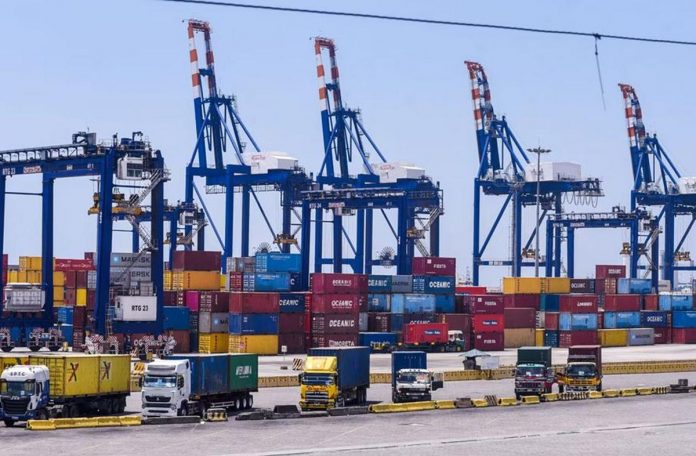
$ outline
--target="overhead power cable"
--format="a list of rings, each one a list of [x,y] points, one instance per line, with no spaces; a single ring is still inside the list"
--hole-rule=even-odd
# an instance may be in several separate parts
[[[696,46],[696,41],[691,41],[657,38],[588,32],[504,25],[456,21],[376,14],[302,8],[296,8],[280,6],[251,4],[208,0],[159,0],[169,2],[228,7],[271,11],[347,17],[427,24],[434,25],[467,27],[535,33],[584,37],[630,41],[662,44]]]

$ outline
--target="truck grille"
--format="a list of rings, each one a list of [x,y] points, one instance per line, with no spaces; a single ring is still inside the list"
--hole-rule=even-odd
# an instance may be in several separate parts
[[[314,391],[309,391],[311,392],[306,392],[305,397],[307,402],[327,402],[328,400],[328,393],[326,392]]]
[[[29,403],[29,398],[12,399],[4,398],[1,401],[4,414],[12,416],[23,415],[27,412],[27,410]]]
[[[166,396],[150,396],[146,395],[145,398],[147,403],[169,403],[171,398]]]
[[[519,382],[519,387],[524,388],[537,388],[541,386],[539,383],[531,382],[521,382],[520,384]]]

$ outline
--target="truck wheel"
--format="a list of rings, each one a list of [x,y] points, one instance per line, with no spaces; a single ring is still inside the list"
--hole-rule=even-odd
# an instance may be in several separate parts
[[[240,400],[241,405],[240,409],[243,410],[247,409],[248,407],[248,398],[246,397],[242,397]]]
[[[249,409],[253,408],[253,406],[254,400],[252,395],[248,395],[247,400],[247,408]]]
[[[597,386],[597,391],[600,392],[602,391],[602,383],[600,382]]]
[[[515,393],[515,396],[517,401],[521,400],[521,396],[522,398],[521,394],[517,393]]]
[[[47,420],[48,418],[48,413],[46,409],[39,409],[36,413],[36,419],[39,420]]]
[[[0,347],[0,349],[4,352],[10,352],[12,349],[12,347],[7,346],[4,346]]]
[[[242,400],[241,398],[236,398],[234,401],[234,409],[238,411],[242,409],[243,405]]]
[[[432,398],[431,394],[427,394],[429,395],[425,395],[424,400],[427,401],[431,401],[432,399]]]
[[[559,385],[559,393],[564,393],[565,389],[564,385]]]
[[[74,418],[78,416],[78,411],[76,406],[72,405],[67,405],[63,407],[63,411],[62,413],[64,418]]]
[[[121,414],[125,412],[126,406],[126,399],[125,397],[121,397],[120,399],[119,397],[117,404],[118,404],[117,409],[117,413],[119,413]]]
[[[15,420],[9,419],[4,419],[4,423],[6,427],[13,427],[15,423]]]
[[[188,405],[187,403],[183,403],[177,412],[177,416],[187,416],[188,414]]]
[[[31,346],[29,347],[30,351],[34,352],[38,352],[39,351],[41,347],[37,346]]]

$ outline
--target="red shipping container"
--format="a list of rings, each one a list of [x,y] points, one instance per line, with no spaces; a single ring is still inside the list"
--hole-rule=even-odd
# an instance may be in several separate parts
[[[168,330],[168,335],[173,338],[176,342],[173,351],[175,353],[190,353],[190,332],[187,330]]]
[[[83,351],[83,345],[85,342],[85,333],[84,329],[80,329],[74,328],[73,331],[73,337],[71,343],[73,351],[78,352]]]
[[[92,289],[88,289],[87,291],[86,298],[86,306],[88,310],[95,310],[96,306],[96,290]]]
[[[577,294],[571,295],[560,295],[559,300],[559,304],[560,312],[579,313],[598,313],[598,299],[596,295],[591,295],[587,294],[583,295]]]
[[[672,328],[654,328],[654,344],[668,344],[672,343]]]
[[[540,308],[540,295],[536,294],[515,294],[511,295],[504,295],[504,308],[532,308],[538,311]]]
[[[311,330],[313,335],[324,334],[346,334],[355,332],[357,334],[359,327],[359,318],[357,313],[353,315],[345,314],[313,314],[311,320]]]
[[[76,289],[67,288],[65,289],[64,298],[64,303],[69,306],[75,306],[76,304]]]
[[[77,288],[76,283],[76,271],[66,271],[65,273],[64,271],[65,281],[65,287],[68,288]]]
[[[642,295],[643,301],[642,306],[642,310],[650,310],[655,311],[659,310],[659,299],[658,295]]]
[[[367,296],[358,294],[322,294],[318,295],[315,295],[312,300],[312,313],[325,314],[334,314],[345,313],[352,314],[360,312],[361,304],[363,302],[367,303]]]
[[[606,294],[604,298],[604,310],[610,312],[624,312],[641,311],[641,295],[623,294]]]
[[[185,306],[189,308],[190,310],[195,312],[199,311],[200,307],[200,291],[189,290],[184,292],[184,298]]]
[[[305,325],[305,315],[302,313],[279,313],[279,333],[283,334],[290,333],[304,333]]]
[[[305,343],[305,335],[302,333],[291,333],[289,334],[285,333],[281,333],[278,337],[278,353],[283,353],[282,348],[284,345],[287,350],[285,353],[290,354],[301,354],[306,352]]]
[[[73,312],[73,325],[75,329],[79,328],[80,329],[84,329],[86,324],[87,319],[86,315],[87,311],[86,307],[74,307]]]
[[[533,308],[506,308],[504,311],[504,327],[512,329],[515,328],[535,328],[536,324],[536,310]]]
[[[504,320],[504,314],[479,314],[472,316],[472,328],[475,333],[501,332],[505,329]]]
[[[431,275],[452,276],[456,275],[456,258],[434,257],[414,257],[412,260],[412,275]]]
[[[368,314],[368,331],[373,332],[389,332],[391,327],[391,313],[378,313],[372,312]]]
[[[173,265],[173,270],[200,271],[219,271],[221,268],[221,253],[214,251],[179,250],[174,252]]]
[[[163,294],[163,300],[164,306],[178,306],[177,297],[177,292],[173,291],[164,291]]]
[[[576,331],[559,331],[559,347],[566,348],[573,345],[597,345],[597,332],[594,330],[578,330]]]
[[[368,286],[367,275],[363,274],[348,274],[326,273],[313,273],[311,276],[311,292],[318,294],[344,294],[367,293]]]
[[[558,331],[559,327],[559,317],[560,313],[554,312],[545,312],[544,323],[545,324],[544,329],[551,331]]]
[[[56,258],[54,261],[54,271],[58,272],[75,271],[87,271],[95,269],[92,259],[60,259]]]
[[[461,294],[474,295],[485,295],[487,292],[487,288],[484,286],[457,286],[455,289],[455,293]]]
[[[596,265],[595,270],[595,276],[597,279],[618,278],[622,278],[626,277],[626,266],[622,265]]]
[[[80,270],[75,272],[75,288],[87,288],[87,279],[88,273],[89,272]]]
[[[486,351],[504,351],[504,334],[501,330],[501,332],[489,332],[477,334],[474,337],[474,341],[473,345],[475,349]]]
[[[672,338],[672,343],[679,344],[691,344],[696,343],[696,328],[671,328]]]
[[[234,313],[279,313],[279,293],[257,293],[245,292],[243,293],[230,293],[229,312]]]
[[[205,291],[201,291],[199,297],[199,311],[212,312],[228,312],[230,304],[230,293],[225,292]]]
[[[312,336],[311,343],[312,347],[327,347],[332,348],[334,347],[357,346],[358,342],[358,336],[357,332],[352,334],[327,334]]]
[[[467,313],[474,314],[502,314],[504,307],[504,295],[472,295],[464,298],[464,301],[468,303]]]
[[[459,330],[466,334],[471,333],[471,315],[465,314],[438,314],[438,321],[441,323],[446,323],[450,330]]]
[[[424,323],[420,324],[414,323],[410,324],[404,325],[402,337],[405,344],[443,344],[448,342],[448,325],[445,323]]]
[[[230,272],[229,275],[229,287],[231,291],[243,291],[243,276],[244,276],[243,272]]]
[[[596,294],[616,294],[618,289],[618,284],[617,279],[613,278],[609,278],[605,279],[596,279]]]

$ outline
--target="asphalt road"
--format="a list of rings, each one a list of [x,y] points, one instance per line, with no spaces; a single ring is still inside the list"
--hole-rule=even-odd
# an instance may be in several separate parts
[[[102,456],[132,454],[169,455],[183,452],[204,455],[260,454],[268,455],[305,454],[385,455],[406,453],[488,455],[507,454],[541,456],[607,454],[629,454],[633,456],[692,454],[696,439],[696,393],[688,394],[564,402],[506,408],[467,409],[395,414],[286,420],[216,423],[125,428],[80,429],[48,432],[32,432],[21,429],[1,429],[3,454],[98,454]]]

